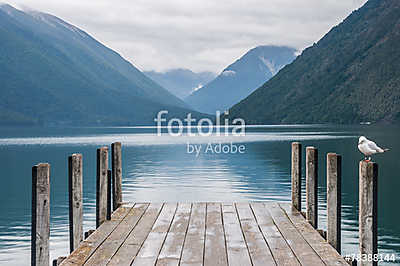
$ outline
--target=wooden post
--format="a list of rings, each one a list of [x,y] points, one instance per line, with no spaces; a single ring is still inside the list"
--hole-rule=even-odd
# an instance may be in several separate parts
[[[341,252],[341,182],[342,160],[341,156],[334,153],[328,153],[327,156],[327,239],[328,243],[332,245],[340,254]]]
[[[50,225],[50,165],[46,163],[42,163],[32,167],[32,206],[31,251],[31,265],[36,266],[50,266],[49,247]]]
[[[292,167],[291,171],[292,177],[292,192],[291,190],[292,196],[292,206],[298,210],[301,211],[301,154],[302,148],[301,143],[295,142],[293,143],[292,144]]]
[[[74,154],[71,156],[69,156],[68,161],[69,193],[69,223],[70,245],[70,252],[73,252],[80,244],[83,239],[83,201],[82,174],[83,176],[82,167],[82,154]]]
[[[97,149],[97,167],[96,190],[96,229],[106,220],[107,212],[107,198],[108,192],[107,194],[108,184],[108,149],[106,146],[101,148]]]
[[[378,164],[371,162],[361,161],[359,165],[359,247],[361,255],[365,254],[373,257],[374,254],[378,254],[377,245],[377,196],[378,174]],[[361,261],[361,265],[377,265],[376,261],[365,260],[367,261]]]
[[[121,144],[120,142],[116,142],[111,145],[112,151],[112,179],[113,211],[115,211],[122,203],[122,159]]]
[[[306,219],[314,228],[318,228],[318,150],[314,147],[307,147],[306,150]]]
[[[111,220],[112,208],[112,204],[111,199],[112,201],[111,190],[112,176],[112,172],[113,171],[109,170],[107,172],[107,206],[107,220]]]

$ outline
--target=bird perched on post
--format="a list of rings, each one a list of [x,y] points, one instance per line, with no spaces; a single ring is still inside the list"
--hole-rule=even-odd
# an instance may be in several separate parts
[[[371,160],[371,155],[379,153],[383,153],[387,151],[389,151],[389,149],[385,149],[381,148],[374,142],[367,139],[366,137],[362,136],[359,138],[358,147],[359,151],[365,155],[364,160],[369,161]],[[368,156],[368,160],[367,158]]]

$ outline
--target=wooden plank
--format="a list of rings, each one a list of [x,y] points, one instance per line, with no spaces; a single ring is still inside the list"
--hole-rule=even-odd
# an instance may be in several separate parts
[[[291,221],[298,230],[309,244],[315,251],[319,255],[326,265],[340,265],[344,266],[349,265],[332,246],[312,227],[296,209],[292,208],[289,203],[279,203],[279,205],[285,212]]]
[[[122,199],[122,152],[121,143],[119,142],[114,142],[116,143],[112,143],[111,147],[112,151],[112,180],[113,210],[115,210],[121,205],[123,200]]]
[[[341,166],[341,156],[334,153],[328,153],[327,156],[327,235],[326,235],[328,243],[332,245],[340,254],[341,250]]]
[[[279,265],[298,266],[300,264],[296,257],[274,223],[270,214],[263,203],[251,203],[250,205],[260,229],[270,248],[272,254],[278,266]]]
[[[222,218],[222,211],[220,203],[207,203],[206,226],[205,244],[204,259],[204,265],[208,266],[209,265],[228,265],[225,238],[223,225]]]
[[[376,163],[365,161],[360,161],[359,166],[359,246],[360,254],[374,257],[374,254],[378,254],[377,245],[377,210],[378,172],[378,166]],[[377,261],[360,260],[360,265],[377,265]]]
[[[318,228],[318,150],[314,147],[307,147],[306,150],[306,219],[314,228]]]
[[[107,195],[108,183],[108,147],[104,147],[97,149],[97,167],[96,190],[96,229],[106,220],[107,216],[107,199],[108,193]]]
[[[173,219],[176,212],[177,207],[177,203],[166,203],[152,228],[151,232],[148,234],[147,238],[144,242],[139,252],[131,265],[155,265],[156,261],[171,225]]]
[[[107,212],[106,219],[109,220],[111,219],[111,215],[113,210],[112,209],[112,172],[113,171],[109,170],[107,172]]]
[[[292,150],[291,167],[292,185],[291,192],[292,200],[292,204],[296,209],[301,210],[301,183],[302,167],[302,147],[301,143],[295,142],[293,143],[292,144]]]
[[[83,175],[82,166],[83,166],[81,154],[72,154],[68,159],[68,168],[69,190],[69,230],[70,248],[70,252],[78,248],[80,244],[83,239],[83,188],[82,181]]]
[[[287,242],[302,265],[325,265],[319,256],[316,252],[315,252],[293,224],[285,213],[279,206],[276,202],[272,202],[265,205],[268,210],[278,229]]]
[[[161,251],[157,259],[156,265],[160,266],[170,265],[168,266],[179,265],[180,260],[187,229],[188,229],[189,221],[191,210],[191,203],[179,203],[175,216],[170,229],[168,233]]]
[[[68,256],[69,257],[60,264],[64,266],[71,265],[83,265],[87,260],[94,252],[113,231],[123,219],[129,212],[131,208],[119,207],[112,215],[111,220],[104,223],[86,239],[82,242],[78,249],[75,250]]]
[[[135,204],[135,205],[114,230],[101,245],[102,246],[98,247],[91,257],[89,258],[85,264],[89,266],[106,265],[119,248],[136,225],[142,216],[149,205],[150,204]]]
[[[239,203],[241,204],[236,204],[236,208],[241,226],[253,265],[258,266],[256,265],[265,266],[272,265],[276,265],[275,261],[267,244],[259,228],[249,204],[247,203]]]
[[[239,266],[244,265],[252,265],[246,243],[244,239],[235,207],[233,204],[222,204],[223,223],[225,232],[228,262],[231,266],[237,265]]]
[[[31,246],[31,265],[40,266],[46,266],[50,265],[49,248],[50,226],[50,165],[46,163],[42,163],[32,167],[32,201]]]
[[[206,203],[193,203],[192,210],[189,225],[184,244],[180,265],[203,265],[203,261],[205,238],[206,209]]]
[[[130,233],[118,250],[111,259],[108,264],[109,266],[114,265],[114,266],[123,265],[130,265],[136,256],[139,251],[152,228],[164,204],[158,203],[151,203],[142,217],[134,228]]]

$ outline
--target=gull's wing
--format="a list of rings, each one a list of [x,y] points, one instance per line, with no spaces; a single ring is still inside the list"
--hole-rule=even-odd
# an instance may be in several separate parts
[[[368,148],[376,152],[382,153],[383,151],[384,153],[384,150],[376,145],[376,143],[372,141],[368,141],[367,144],[368,144]]]

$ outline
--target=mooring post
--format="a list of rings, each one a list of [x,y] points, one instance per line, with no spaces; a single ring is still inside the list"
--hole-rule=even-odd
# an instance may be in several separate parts
[[[46,163],[42,163],[32,167],[32,206],[31,251],[31,265],[36,266],[50,266],[49,247],[50,225],[50,165]]]
[[[377,261],[373,259],[375,254],[378,254],[377,245],[377,206],[378,200],[377,196],[378,174],[378,164],[371,162],[361,161],[359,165],[359,246],[361,257],[364,253],[368,257],[372,257],[372,259],[362,260],[359,265],[377,265]]]
[[[112,194],[111,190],[112,190],[111,186],[112,182],[112,172],[113,171],[109,170],[107,172],[107,207],[107,220],[111,220],[112,210]]]
[[[342,157],[335,153],[328,153],[327,156],[327,239],[328,243],[332,245],[340,254],[341,252],[341,185]]]
[[[74,154],[68,157],[68,168],[69,190],[69,223],[70,245],[70,252],[73,252],[80,244],[83,239],[83,191],[82,178],[83,174],[82,167],[82,154]]]
[[[104,147],[97,149],[97,166],[96,189],[96,229],[106,220],[107,216],[107,200],[108,192],[107,194],[108,186],[108,147]]]
[[[116,143],[112,143],[111,147],[112,151],[112,186],[113,206],[113,211],[115,211],[122,203],[122,160],[121,143],[119,142],[114,142]]]
[[[297,142],[293,142],[295,143],[292,143],[292,167],[291,165],[292,185],[291,190],[292,196],[292,206],[298,210],[299,211],[301,211],[301,154],[302,148],[301,143]]]
[[[306,219],[314,228],[318,228],[318,150],[314,147],[307,147],[306,150]]]

